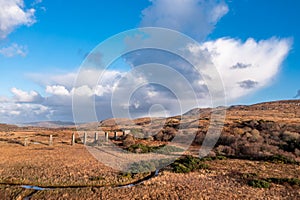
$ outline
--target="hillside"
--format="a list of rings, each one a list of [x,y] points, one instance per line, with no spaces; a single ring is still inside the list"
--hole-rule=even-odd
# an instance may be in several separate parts
[[[110,119],[99,122],[84,124],[79,127],[83,130],[76,133],[74,145],[71,141],[75,128],[57,128],[19,127],[12,125],[0,124],[0,199],[132,199],[300,199],[300,125],[299,100],[260,103],[253,105],[242,105],[232,106],[226,109],[226,117],[220,137],[208,156],[199,159],[199,149],[203,146],[203,142],[209,128],[220,121],[211,120],[212,109],[194,109],[181,116],[176,116],[165,119],[161,118],[142,118],[133,120],[125,119]],[[129,162],[127,171],[119,171],[111,166],[117,166],[125,160],[109,150],[115,145],[124,150]],[[178,144],[191,135],[193,139],[188,149],[184,151]],[[165,165],[165,160],[158,158],[173,155],[178,157],[174,162]],[[87,143],[83,146],[83,132],[87,132]],[[151,158],[145,161],[133,160],[139,157]],[[118,131],[129,130],[131,132],[125,136]],[[105,140],[104,131],[109,133],[109,142]],[[95,131],[99,134],[99,139],[95,141]],[[118,137],[114,138],[114,131],[118,132]],[[180,140],[173,141],[178,135]],[[111,165],[106,165],[106,158]],[[217,112],[225,109],[220,107]]]
[[[232,106],[226,109],[226,117],[221,135],[211,155],[221,155],[240,158],[265,159],[269,157],[278,155],[287,157],[290,159],[300,161],[300,100],[291,100],[289,101],[281,101],[269,102],[246,106],[244,105]],[[194,109],[181,116],[171,117],[166,119],[156,118],[153,119],[147,118],[136,119],[132,121],[125,119],[113,119],[105,120],[99,123],[98,130],[109,131],[131,130],[133,135],[136,139],[136,143],[151,138],[151,140],[162,142],[169,142],[180,133],[189,134],[194,134],[195,138],[193,144],[197,146],[202,144],[209,128],[214,128],[214,123],[210,120],[212,109]],[[222,110],[225,108],[217,108],[217,110]]]

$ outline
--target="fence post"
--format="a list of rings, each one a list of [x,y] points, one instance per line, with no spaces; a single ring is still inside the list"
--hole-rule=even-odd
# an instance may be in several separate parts
[[[98,132],[95,132],[95,138],[94,139],[96,144],[98,141]]]
[[[28,139],[29,138],[25,137],[24,142],[24,146],[28,146]]]
[[[71,144],[72,146],[75,145],[75,133],[72,134],[72,139]]]
[[[108,142],[109,137],[108,136],[108,132],[105,132],[105,142]]]
[[[84,132],[84,137],[83,142],[85,146],[87,142],[87,134],[88,133]]]
[[[49,142],[49,146],[52,146],[53,144],[53,135],[50,135]]]
[[[117,131],[115,131],[114,134],[114,139],[117,140]]]

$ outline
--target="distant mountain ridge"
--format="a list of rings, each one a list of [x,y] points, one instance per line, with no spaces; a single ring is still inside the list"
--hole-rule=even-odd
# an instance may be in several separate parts
[[[243,118],[247,116],[256,116],[256,117],[272,119],[275,117],[279,120],[289,119],[293,121],[297,121],[300,117],[300,102],[299,98],[294,100],[284,100],[265,102],[249,105],[234,105],[226,107],[219,107],[221,110],[222,108],[226,109],[226,114],[227,118]],[[108,131],[115,128],[118,129],[117,124],[128,128],[132,128],[136,125],[148,124],[152,121],[156,121],[165,120],[160,118],[140,118],[132,120],[130,119],[116,119],[112,118],[110,119],[106,119],[98,122],[94,122],[78,124],[79,126],[76,128],[85,129],[91,129],[95,130],[99,127],[106,127]],[[72,128],[76,126],[75,122],[53,121],[38,121],[40,122],[35,122],[16,124],[18,126],[24,127],[28,126],[50,128],[60,128],[64,127],[68,128]],[[200,115],[203,117],[207,117],[211,114],[212,108],[194,108],[187,112],[182,114],[183,116],[200,117]],[[180,116],[172,116],[165,119],[180,118]],[[7,127],[12,125],[2,124],[2,128]],[[118,123],[115,122],[118,121]]]
[[[70,127],[76,126],[75,125],[75,123],[73,122],[56,121],[40,121],[38,122],[34,122],[19,124],[19,126],[32,126],[36,127],[53,128]]]

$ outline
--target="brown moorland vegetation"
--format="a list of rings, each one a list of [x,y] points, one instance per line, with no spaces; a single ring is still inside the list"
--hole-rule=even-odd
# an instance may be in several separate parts
[[[102,121],[93,126],[83,125],[78,129],[94,131],[113,131],[132,130],[128,136],[119,136],[115,141],[113,133],[109,134],[110,139],[121,148],[137,154],[149,153],[165,146],[177,135],[196,133],[193,143],[183,156],[172,164],[162,169],[158,175],[147,180],[152,172],[138,173],[123,173],[106,166],[94,158],[83,145],[81,134],[76,137],[77,144],[71,146],[71,138],[74,128],[57,128],[19,127],[12,125],[0,124],[0,195],[1,199],[61,199],[165,199],[300,199],[300,100],[263,103],[249,106],[232,106],[226,109],[226,118],[221,136],[209,156],[201,159],[197,158],[201,146],[211,122],[211,109],[194,109],[181,116],[172,117],[165,119],[157,118],[153,119],[147,118],[137,119],[132,122],[127,119],[118,120],[112,119]],[[31,189],[22,188],[21,185],[40,186],[48,189],[42,191]],[[174,153],[181,152],[179,147],[170,147],[167,152]],[[141,183],[131,187],[121,187],[144,179]],[[49,135],[53,136],[53,144],[49,145]],[[27,146],[23,146],[26,140]]]

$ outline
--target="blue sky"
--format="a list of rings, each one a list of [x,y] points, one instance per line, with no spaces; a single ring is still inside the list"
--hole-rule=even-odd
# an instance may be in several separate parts
[[[292,48],[287,58],[284,62],[281,68],[281,72],[276,77],[272,83],[267,87],[257,92],[250,96],[246,96],[236,103],[246,103],[246,104],[264,101],[284,99],[290,99],[296,95],[298,89],[300,89],[300,81],[299,77],[300,73],[300,61],[299,57],[300,49],[300,38],[299,15],[300,2],[295,0],[289,0],[285,1],[279,0],[275,0],[271,2],[266,0],[242,0],[240,1],[233,1],[228,4],[231,10],[228,14],[223,17],[217,25],[215,31],[208,37],[213,39],[230,36],[230,37],[239,38],[244,40],[250,37],[257,39],[266,39],[274,36],[282,38],[287,37],[292,38],[293,40]]]
[[[252,63],[248,66],[257,64],[261,69],[254,70],[250,78],[244,77],[244,82],[236,79],[234,87],[232,81],[239,77],[238,71],[233,75],[226,69],[219,69],[228,93],[228,104],[250,104],[265,101],[287,99],[292,99],[297,93],[300,88],[299,82],[300,66],[300,40],[299,15],[300,2],[296,0],[233,0],[227,1],[211,0],[201,4],[202,0],[134,0],[117,0],[103,1],[95,0],[77,1],[47,0],[10,0],[0,0],[0,25],[0,67],[1,71],[0,88],[0,122],[15,123],[26,121],[53,120],[60,120],[67,121],[72,120],[71,97],[72,85],[75,75],[87,54],[93,50],[99,43],[114,35],[127,30],[145,26],[153,26],[170,28],[188,35],[210,50],[214,48],[226,54],[226,48],[232,47],[232,52],[246,52],[237,57],[235,63],[249,60],[256,60],[256,64]],[[222,60],[229,65],[235,64],[230,57],[222,58],[215,56],[213,60],[217,63]],[[112,70],[109,76],[114,77],[122,76],[121,72]],[[17,8],[13,13],[9,13],[3,8]],[[256,51],[262,55],[251,55],[246,53]],[[261,79],[260,73],[266,73],[266,80]],[[99,114],[100,120],[111,115]],[[99,100],[105,102],[102,90]],[[251,83],[251,88],[244,88],[245,83]],[[262,67],[270,63],[269,71]],[[119,60],[117,65],[127,64],[123,61]],[[253,42],[247,45],[248,38],[252,38]],[[6,19],[9,14],[12,20]],[[217,12],[217,19],[213,19]],[[240,88],[233,88],[239,84]],[[273,61],[267,64],[266,60]],[[158,88],[151,89],[157,92]]]

